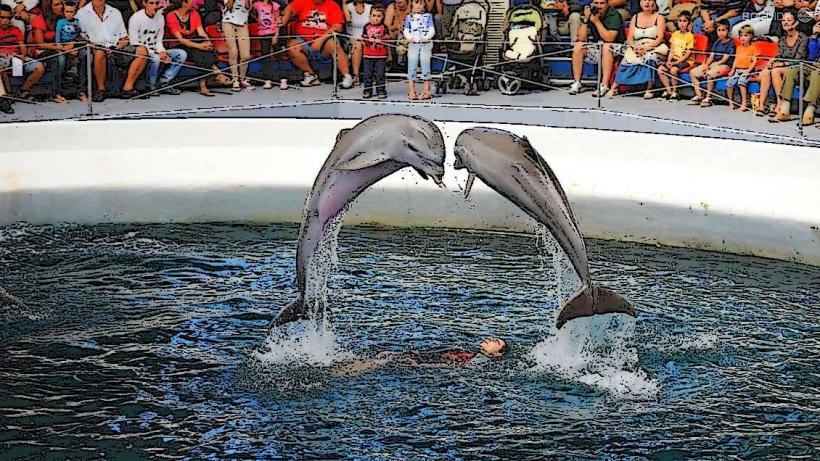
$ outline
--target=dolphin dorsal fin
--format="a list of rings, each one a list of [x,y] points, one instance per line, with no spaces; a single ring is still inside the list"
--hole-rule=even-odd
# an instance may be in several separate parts
[[[335,169],[340,170],[359,170],[375,166],[386,161],[391,160],[382,152],[360,152],[352,158],[344,161],[335,166]]]

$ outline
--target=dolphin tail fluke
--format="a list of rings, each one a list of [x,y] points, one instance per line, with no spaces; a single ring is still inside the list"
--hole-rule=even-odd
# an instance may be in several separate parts
[[[284,307],[270,324],[269,329],[272,330],[292,322],[309,318],[308,310],[303,299],[300,295],[298,298]]]
[[[569,321],[575,318],[614,313],[621,313],[636,317],[637,315],[635,310],[627,300],[616,293],[604,287],[597,285],[593,285],[593,290],[583,290],[576,296],[566,303],[559,314],[556,324],[556,328],[560,329]]]

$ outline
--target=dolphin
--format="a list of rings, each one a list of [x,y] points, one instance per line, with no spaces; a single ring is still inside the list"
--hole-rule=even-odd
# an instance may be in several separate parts
[[[458,137],[455,144],[455,169],[466,169],[469,173],[464,197],[468,197],[476,175],[491,188],[515,204],[539,223],[545,225],[567,255],[583,284],[580,291],[564,304],[557,318],[556,326],[559,330],[567,321],[577,318],[610,313],[624,313],[633,316],[637,314],[628,301],[612,291],[591,282],[586,247],[565,192],[552,170],[526,139],[504,130],[478,127],[463,131]]]
[[[445,148],[444,139],[439,129],[431,122],[420,117],[400,115],[377,115],[364,120],[352,128],[340,130],[333,148],[319,172],[311,190],[307,197],[298,238],[296,262],[298,293],[297,299],[284,307],[270,325],[271,329],[296,320],[310,318],[311,309],[316,309],[316,300],[309,298],[307,271],[312,258],[319,249],[334,219],[366,189],[380,180],[406,167],[412,167],[425,181],[429,176],[438,186],[443,187]],[[316,314],[323,315],[324,306],[320,306]]]

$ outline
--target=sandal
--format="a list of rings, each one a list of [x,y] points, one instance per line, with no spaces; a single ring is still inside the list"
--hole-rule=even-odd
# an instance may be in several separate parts
[[[679,96],[677,92],[673,91],[669,96],[667,100],[671,102],[679,100]]]
[[[427,100],[431,99],[431,94],[429,93],[422,93],[422,95],[417,98],[420,100]]]
[[[709,107],[713,106],[711,99],[707,98],[705,98],[701,101],[700,106],[701,107]]]
[[[661,99],[666,99],[668,100],[670,96],[670,93],[668,91],[664,91],[661,95]]]
[[[21,90],[18,95],[18,98],[22,100],[29,101],[34,101],[34,97],[31,94],[29,90]]]
[[[779,113],[773,117],[769,119],[769,122],[774,123],[788,122],[793,120],[789,114]]]
[[[231,85],[232,81],[231,78],[226,75],[222,73],[218,73],[214,78],[216,82],[220,85],[225,86]]]
[[[212,93],[208,91],[199,91],[199,94],[206,97],[213,97],[216,96]]]
[[[59,94],[56,94],[52,99],[53,102],[59,104],[65,104],[69,101],[66,98]]]
[[[692,98],[687,102],[687,105],[693,105],[691,106],[700,105],[704,100],[704,98],[696,96]]]
[[[609,99],[614,99],[614,97],[618,95],[618,91],[617,87],[613,86],[606,94],[606,97]]]
[[[647,90],[644,94],[643,99],[648,100],[653,99],[656,97],[653,91],[651,91]]]

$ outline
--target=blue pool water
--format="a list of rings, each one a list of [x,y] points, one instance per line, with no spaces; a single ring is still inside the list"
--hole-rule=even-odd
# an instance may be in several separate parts
[[[0,344],[0,459],[341,459],[819,459],[820,448],[820,268],[762,259],[595,240],[588,242],[593,278],[630,299],[641,313],[637,321],[613,316],[572,322],[558,333],[552,327],[559,297],[574,285],[559,257],[542,256],[534,236],[446,230],[344,227],[339,239],[339,271],[332,283],[333,328],[313,333],[288,332],[268,340],[266,326],[278,309],[293,298],[296,226],[202,225],[13,226],[0,230],[0,286],[29,303],[27,308],[2,310]],[[374,356],[380,351],[442,346],[471,347],[488,334],[506,338],[512,347],[504,359],[469,367],[449,369],[387,367],[352,376],[338,372],[346,361]]]

